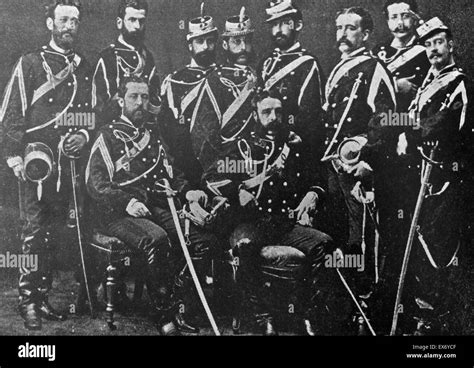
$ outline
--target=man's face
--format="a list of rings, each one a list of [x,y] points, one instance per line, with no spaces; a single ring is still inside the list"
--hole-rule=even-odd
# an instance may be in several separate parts
[[[117,23],[118,28],[120,29],[124,39],[126,42],[134,46],[143,44],[145,38],[146,18],[146,11],[143,9],[136,9],[132,7],[127,7],[125,11],[124,19],[118,18]]]
[[[453,41],[448,39],[446,32],[441,32],[434,35],[425,41],[424,44],[426,48],[427,55],[431,64],[438,70],[440,70],[451,62],[453,49]]]
[[[275,46],[283,50],[290,48],[296,41],[297,33],[301,28],[301,24],[296,24],[294,20],[290,17],[283,17],[285,18],[278,19],[270,23],[272,36]]]
[[[54,42],[60,47],[66,50],[72,49],[74,43],[79,29],[79,10],[74,6],[62,5],[58,5],[55,10],[55,14],[54,19],[50,18],[47,19],[47,28],[51,31]]]
[[[217,35],[203,35],[205,36],[198,37],[191,40],[189,44],[189,50],[191,51],[193,59],[195,60],[198,65],[205,67],[212,65],[216,60],[216,53]]]
[[[242,36],[230,37],[223,41],[223,47],[226,51],[228,56],[229,61],[235,64],[243,65],[247,65],[251,62],[253,55],[253,51],[252,40],[253,38],[251,34]]]
[[[337,18],[336,23],[337,32],[336,33],[337,44],[340,51],[344,54],[349,54],[363,46],[365,41],[367,41],[369,34],[369,30],[362,30],[361,23],[362,18],[357,14],[350,13],[348,14],[342,14]]]
[[[279,131],[282,126],[283,117],[282,112],[282,103],[279,99],[268,97],[257,104],[257,115],[258,121],[261,126],[265,132],[269,135],[274,137],[277,136]]]
[[[127,90],[125,95],[123,98],[119,98],[119,103],[122,108],[122,112],[131,122],[140,124],[144,122],[145,116],[145,112],[147,111],[149,102],[149,86],[145,83],[141,83],[131,82],[127,84]]]
[[[388,26],[390,30],[395,38],[403,39],[408,38],[413,36],[415,32],[417,24],[417,21],[415,17],[408,4],[402,2],[390,5],[387,9],[388,13]]]

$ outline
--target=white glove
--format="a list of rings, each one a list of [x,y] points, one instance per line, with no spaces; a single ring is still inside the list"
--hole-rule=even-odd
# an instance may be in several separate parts
[[[257,202],[256,197],[251,194],[251,193],[244,189],[241,189],[239,192],[239,196],[240,204],[242,207],[246,207],[249,203],[253,202],[255,205]]]
[[[22,158],[18,156],[8,159],[7,162],[8,166],[13,170],[15,176],[20,180],[26,181],[26,178],[24,168],[24,163]]]
[[[204,191],[200,190],[195,190],[191,191],[188,191],[186,195],[186,200],[190,203],[196,202],[200,204],[203,208],[206,208],[208,204],[208,197],[206,193]]]
[[[399,137],[399,138],[397,146],[397,152],[398,156],[406,155],[407,153],[408,143],[406,135],[406,133],[402,133]]]
[[[312,226],[312,220],[311,222],[310,212],[315,211],[319,197],[316,192],[310,192],[306,194],[306,195],[299,205],[295,211],[297,215],[297,221],[300,225],[305,226]]]
[[[135,199],[132,199],[129,203],[126,209],[126,212],[131,216],[137,218],[143,218],[149,216],[151,216],[151,212],[149,210],[144,204]]]
[[[355,177],[359,177],[361,178],[369,176],[373,171],[369,164],[364,161],[361,161],[355,165],[350,167],[347,171],[348,175],[353,173]]]

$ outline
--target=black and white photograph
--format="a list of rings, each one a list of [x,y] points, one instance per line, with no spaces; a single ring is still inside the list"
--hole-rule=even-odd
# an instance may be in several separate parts
[[[474,199],[473,2],[465,0],[0,0],[0,335],[13,337],[130,336],[286,336],[413,339],[405,359],[437,359],[452,367],[459,351],[456,345],[429,345],[422,343],[424,337],[466,337],[474,335]],[[54,361],[54,351],[26,343],[14,351],[16,356]]]

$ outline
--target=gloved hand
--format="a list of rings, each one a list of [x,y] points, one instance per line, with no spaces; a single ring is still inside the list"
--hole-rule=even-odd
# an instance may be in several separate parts
[[[26,178],[24,168],[24,163],[22,158],[18,156],[17,157],[11,158],[7,160],[7,163],[9,167],[13,170],[14,174],[19,180],[26,181]]]
[[[132,199],[129,203],[126,209],[126,212],[131,216],[137,218],[142,218],[146,217],[151,216],[151,213],[147,207],[141,202],[135,199]]]
[[[208,197],[206,193],[204,191],[200,190],[194,190],[192,191],[188,191],[186,195],[186,199],[190,204],[194,202],[196,202],[200,204],[203,208],[206,208],[208,204]]]
[[[256,198],[251,193],[244,189],[240,189],[239,194],[240,205],[243,207],[245,207],[251,203],[256,204],[257,202]]]
[[[313,225],[311,220],[310,213],[316,210],[316,208],[319,197],[316,192],[309,192],[304,198],[296,209],[295,211],[297,216],[297,221],[300,225],[309,227]]]

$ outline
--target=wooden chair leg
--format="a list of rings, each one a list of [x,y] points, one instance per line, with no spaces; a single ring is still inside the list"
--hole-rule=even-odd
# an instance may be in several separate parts
[[[142,277],[137,277],[135,281],[135,284],[133,298],[133,304],[136,305],[141,302],[142,299],[145,282]]]
[[[116,277],[117,273],[117,269],[113,264],[109,264],[107,271],[107,283],[106,281],[107,296],[106,319],[109,329],[113,331],[116,330],[116,326],[114,324],[114,311],[115,303],[117,295],[117,282]]]

